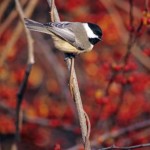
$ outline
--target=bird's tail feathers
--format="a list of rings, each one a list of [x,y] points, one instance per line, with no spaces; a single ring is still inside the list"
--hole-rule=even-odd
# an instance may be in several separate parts
[[[48,30],[46,29],[42,23],[37,22],[30,19],[24,18],[25,26],[30,30],[44,33],[50,34]]]

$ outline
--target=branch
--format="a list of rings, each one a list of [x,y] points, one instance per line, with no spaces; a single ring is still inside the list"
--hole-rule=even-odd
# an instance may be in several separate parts
[[[140,122],[132,125],[125,128],[120,129],[115,131],[113,131],[109,133],[104,134],[101,136],[97,137],[97,139],[99,139],[102,143],[108,139],[111,138],[115,139],[121,136],[123,136],[123,135],[131,132],[140,130],[144,128],[148,128],[150,125],[150,120],[145,120],[147,121]],[[94,142],[93,143],[94,145],[98,145]]]
[[[129,0],[130,5],[129,12],[129,22],[131,30],[130,30],[128,39],[127,48],[126,48],[127,50],[125,56],[124,55],[122,62],[123,60],[123,68],[124,68],[127,64],[131,53],[131,49],[136,41],[137,38],[136,37],[133,32],[134,28],[134,23],[133,8],[134,4],[133,6],[133,0]],[[126,85],[122,84],[122,89],[120,95],[119,102],[118,100],[117,107],[119,109],[115,109],[117,110],[113,113],[112,114],[110,117],[112,121],[112,123],[113,125],[116,120],[116,117],[120,110],[123,103],[124,93]],[[123,69],[123,70],[121,69],[122,70],[118,71],[113,70],[113,73],[110,81],[107,87],[107,90],[106,92],[108,93],[107,91],[108,91],[111,85],[111,82],[112,84],[115,80],[116,76],[120,73],[122,73],[124,76],[126,73],[127,72]],[[139,30],[142,28],[138,28]]]
[[[15,0],[17,10],[19,14],[21,20],[23,24],[27,39],[28,47],[28,65],[25,72],[24,78],[22,82],[19,90],[17,96],[18,100],[17,98],[16,114],[16,139],[19,140],[19,131],[21,127],[22,123],[22,117],[21,106],[23,99],[25,91],[27,86],[29,75],[31,71],[32,66],[34,63],[34,54],[33,50],[34,52],[33,43],[33,39],[32,39],[30,31],[25,27],[24,22],[25,15],[24,14],[21,6],[19,0]]]
[[[104,134],[99,136],[95,136],[95,139],[91,141],[91,145],[92,147],[97,146],[100,144],[98,143],[102,143],[109,139],[111,139],[115,140],[115,139],[120,137],[128,133],[130,133],[134,131],[140,131],[138,130],[149,128],[150,124],[150,120],[145,120],[145,121],[134,124],[129,126],[125,128],[119,129],[118,130],[107,133]],[[79,149],[81,145],[77,145],[73,147],[66,150],[74,150]]]
[[[21,106],[25,92],[27,85],[29,76],[32,68],[32,64],[28,64],[28,65],[25,71],[24,78],[20,86],[19,90],[17,94],[17,98],[16,113],[16,139],[18,140],[20,139],[19,134],[20,128],[21,130],[22,120],[22,115]]]
[[[33,45],[33,41],[30,31],[26,28],[24,24],[24,20],[25,16],[21,7],[21,5],[19,1],[20,0],[15,0],[17,10],[19,14],[21,20],[23,24],[26,35],[28,46],[28,63],[30,64],[34,64],[34,51],[33,53],[34,50]]]
[[[98,149],[101,150],[113,150],[117,149],[122,150],[129,150],[133,149],[146,147],[150,147],[150,143],[145,143],[147,144],[142,144],[133,146],[125,147],[119,147],[114,145],[110,147]]]
[[[75,71],[73,68],[72,77],[72,90],[76,106],[78,114],[80,125],[82,134],[82,138],[85,145],[86,145],[85,142],[86,144],[86,139],[88,135],[89,134],[87,130],[89,130],[87,129],[91,127],[87,127],[86,121],[85,114],[83,107],[81,98],[79,89],[76,75]],[[69,73],[71,72],[71,59],[69,57],[65,57],[66,62],[68,67]]]
[[[133,48],[136,43],[138,38],[138,34],[141,30],[143,26],[142,20],[139,24],[134,34],[133,30],[134,32],[134,17],[133,10],[134,6],[133,4],[133,0],[129,0],[129,22],[131,30],[130,29],[128,40],[127,47],[127,51],[123,59],[123,65],[126,66],[128,62],[129,57],[131,53],[135,56],[136,54],[136,58],[142,62],[142,63],[146,68],[150,69],[150,59],[140,51],[140,50],[136,45],[136,51],[134,47],[134,50]],[[122,72],[123,75],[126,72],[123,70],[121,70],[117,72],[118,71],[113,70],[111,77],[106,88],[105,96],[106,95],[107,96],[111,85],[114,81],[117,75]],[[107,7],[106,7],[107,9],[111,6],[106,3],[108,2],[104,2],[102,1]],[[147,8],[147,6],[148,2],[146,0],[145,8]]]
[[[51,21],[55,21],[59,22],[60,20],[60,19],[57,9],[55,5],[55,0],[47,0],[48,3],[51,10],[50,15],[51,13]]]
[[[86,150],[90,150],[89,137],[87,136],[91,133],[88,133],[88,128],[91,128],[88,126],[87,128],[85,113],[83,107],[81,98],[79,89],[77,80],[75,70],[73,65],[72,67],[72,62],[70,57],[68,56],[70,55],[65,54],[65,60],[70,74],[71,71],[71,74],[70,78],[72,78],[72,93],[74,94],[72,94],[75,101],[76,106],[79,119],[81,130],[82,135],[82,139],[84,143],[85,148]],[[55,4],[54,0],[48,0],[48,3],[51,9],[51,19],[52,23],[54,21],[60,21],[60,20],[57,9],[55,5]]]

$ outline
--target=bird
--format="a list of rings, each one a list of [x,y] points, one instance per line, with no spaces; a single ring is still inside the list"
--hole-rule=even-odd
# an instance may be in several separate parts
[[[58,22],[39,23],[39,22],[31,20],[31,19],[24,18],[25,26],[30,30],[48,34],[51,35],[52,39],[54,40],[54,44],[57,49],[65,53],[77,55],[82,53],[91,51],[96,43],[97,43],[102,40],[102,32],[101,28],[97,25],[93,23],[71,22],[66,21]]]

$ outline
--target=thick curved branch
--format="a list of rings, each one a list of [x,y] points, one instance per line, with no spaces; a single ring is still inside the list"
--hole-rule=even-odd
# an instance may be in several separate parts
[[[72,75],[71,79],[72,77],[72,90],[76,106],[79,119],[81,129],[82,137],[84,144],[86,150],[90,150],[90,146],[88,136],[89,132],[88,134],[88,126],[87,128],[85,113],[83,107],[81,98],[79,89],[76,75],[75,70],[73,65],[73,69],[71,75]],[[60,20],[57,9],[55,5],[55,4],[54,0],[47,0],[49,5],[51,9],[51,20],[54,21],[60,21]],[[65,54],[65,60],[70,74],[72,66],[71,59],[73,59],[69,57],[69,55]]]

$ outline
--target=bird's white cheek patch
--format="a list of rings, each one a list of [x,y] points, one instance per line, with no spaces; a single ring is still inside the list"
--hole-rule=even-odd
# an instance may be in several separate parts
[[[90,28],[87,23],[83,23],[83,25],[86,31],[89,38],[98,38],[98,36],[93,33],[93,32]]]

